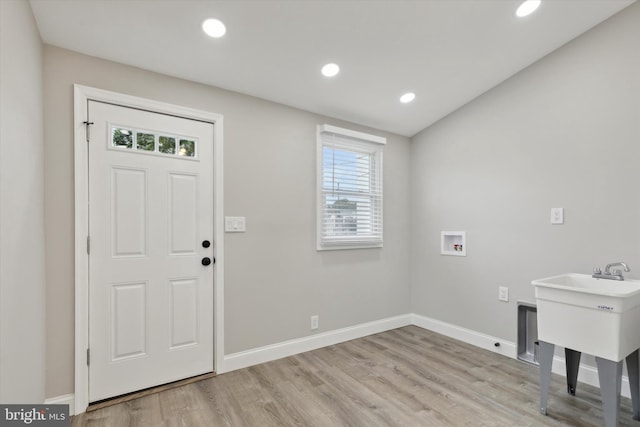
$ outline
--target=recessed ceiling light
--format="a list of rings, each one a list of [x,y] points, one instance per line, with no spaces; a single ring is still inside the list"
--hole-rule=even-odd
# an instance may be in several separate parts
[[[404,103],[408,103],[413,101],[414,100],[416,96],[415,93],[410,92],[403,94],[400,98],[400,102]]]
[[[523,17],[527,16],[532,13],[540,6],[541,2],[541,0],[526,0],[520,5],[516,11],[516,15],[519,17]]]
[[[339,66],[337,64],[333,63],[329,63],[325,65],[324,65],[321,70],[322,74],[327,77],[332,77],[338,74],[340,70]]]
[[[212,18],[210,18],[205,20],[202,24],[202,28],[205,33],[209,36],[214,38],[218,38],[224,36],[226,32],[226,27],[222,21]]]

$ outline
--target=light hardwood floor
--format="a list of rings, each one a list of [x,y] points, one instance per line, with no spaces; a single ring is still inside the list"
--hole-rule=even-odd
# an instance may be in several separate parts
[[[72,426],[314,426],[563,426],[604,426],[598,389],[579,383],[576,396],[567,395],[564,377],[553,375],[549,393],[548,416],[540,415],[538,405],[538,368],[443,336],[414,326],[408,326],[206,379],[201,381],[73,417]],[[640,422],[632,420],[630,399],[622,398],[619,425],[640,427]]]

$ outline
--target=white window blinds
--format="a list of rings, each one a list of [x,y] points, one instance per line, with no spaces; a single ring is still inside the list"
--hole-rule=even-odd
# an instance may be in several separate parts
[[[387,139],[375,136],[327,125],[318,126],[318,250],[369,247],[381,247],[383,243],[383,193],[382,170],[382,148]]]

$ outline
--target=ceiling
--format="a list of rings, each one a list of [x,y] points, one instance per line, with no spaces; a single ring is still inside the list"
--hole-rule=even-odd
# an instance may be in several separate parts
[[[539,9],[527,18],[517,18],[514,13],[521,0],[138,0],[30,0],[43,42],[82,53],[262,98],[306,110],[407,136],[413,135],[634,2],[629,0],[543,0]],[[219,39],[208,38],[201,29],[201,23],[211,16],[226,23],[227,34]],[[327,62],[337,62],[342,70],[335,78],[320,75],[320,68]],[[406,105],[399,102],[399,96],[408,91],[417,93],[415,101]]]

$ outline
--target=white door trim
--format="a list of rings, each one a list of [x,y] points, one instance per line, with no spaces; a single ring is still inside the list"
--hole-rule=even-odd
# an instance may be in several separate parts
[[[214,123],[214,237],[216,264],[214,270],[214,368],[217,373],[224,373],[224,272],[223,171],[223,119],[222,115],[89,87],[75,84],[74,89],[74,175],[75,197],[75,361],[75,413],[84,413],[89,403],[89,380],[86,351],[89,345],[89,313],[88,284],[89,270],[87,250],[88,218],[89,213],[88,204],[88,155],[85,126],[83,122],[87,121],[87,106],[89,100],[105,102],[170,115]]]

